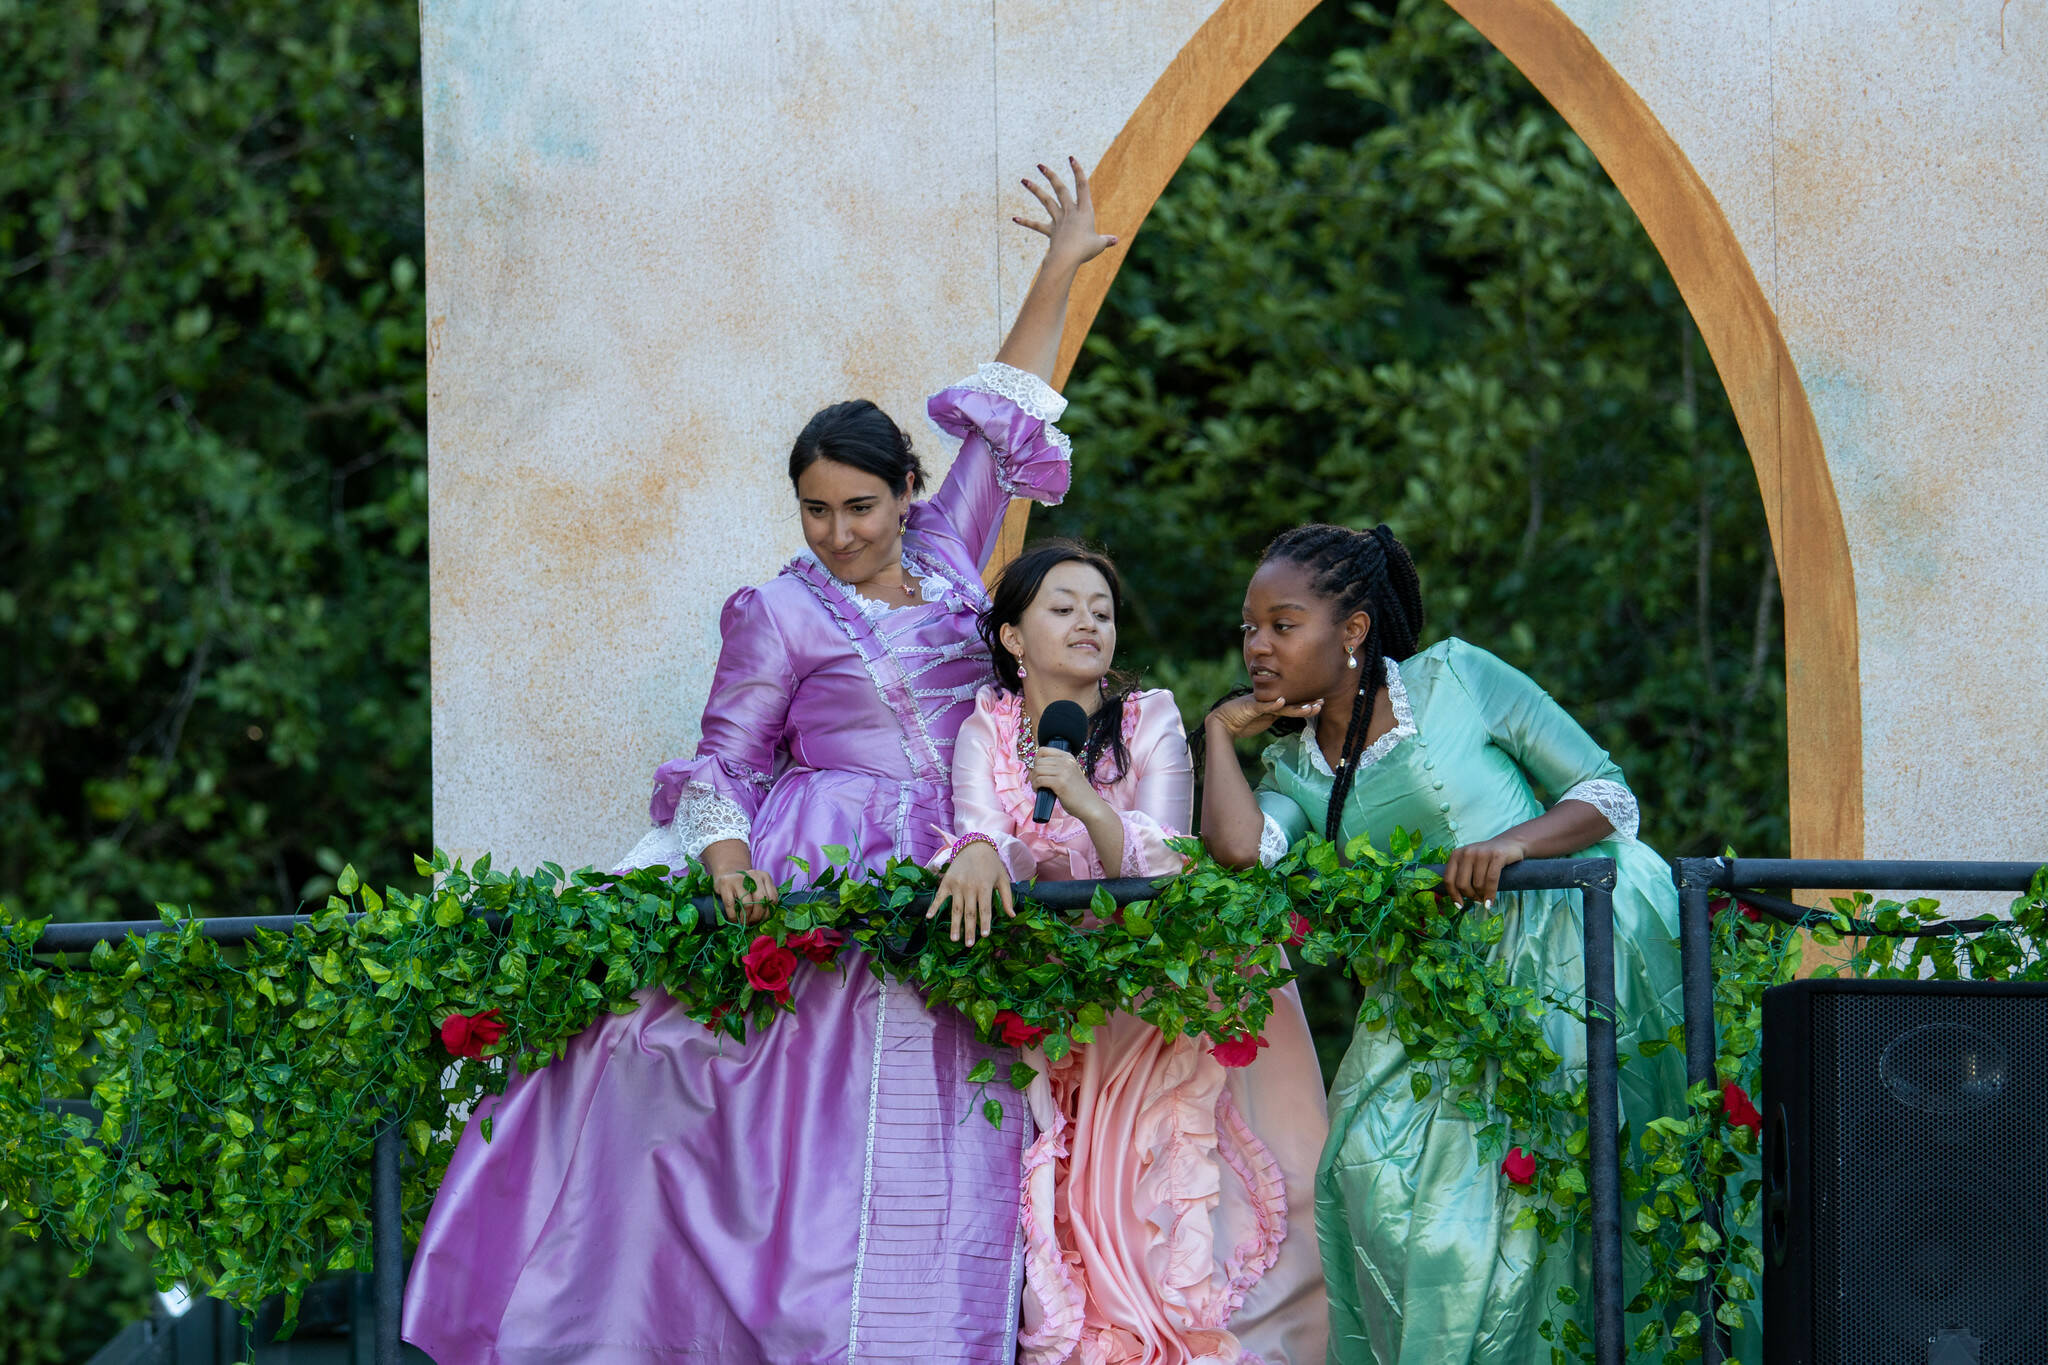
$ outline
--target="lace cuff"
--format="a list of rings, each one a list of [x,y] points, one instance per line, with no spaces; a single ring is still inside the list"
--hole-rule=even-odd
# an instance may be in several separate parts
[[[1001,362],[992,361],[979,365],[975,375],[958,383],[955,387],[989,393],[1006,399],[1028,415],[1048,424],[1057,422],[1067,406],[1067,400],[1037,375]]]
[[[1037,375],[1000,362],[988,362],[979,366],[975,374],[956,383],[951,389],[988,394],[1012,405],[1018,412],[1040,424],[1039,437],[1061,465],[1071,463],[1071,439],[1054,424],[1068,402]],[[1042,481],[1028,466],[1028,449],[1013,449],[1014,434],[1007,438],[997,429],[984,425],[983,435],[988,439],[995,455],[997,483],[1006,495],[1057,504],[1059,499],[1037,485]],[[937,423],[942,433],[949,429],[942,423]],[[1063,481],[1057,492],[1063,496],[1065,490]]]
[[[631,849],[613,865],[612,871],[620,873],[638,869],[658,866],[681,872],[688,860],[688,855],[683,851],[675,822],[650,828]]]
[[[719,793],[708,784],[692,781],[684,786],[676,814],[670,826],[677,847],[689,858],[701,858],[702,852],[711,843],[729,839],[747,840],[750,836],[751,823],[745,811],[735,802]]]
[[[1264,815],[1259,846],[1259,863],[1265,867],[1272,867],[1287,853],[1291,845],[1284,829],[1271,815]]]
[[[1612,826],[1615,837],[1624,842],[1634,842],[1638,836],[1640,821],[1639,803],[1630,790],[1621,783],[1603,779],[1595,779],[1578,783],[1564,793],[1559,800],[1576,800],[1595,806]]]

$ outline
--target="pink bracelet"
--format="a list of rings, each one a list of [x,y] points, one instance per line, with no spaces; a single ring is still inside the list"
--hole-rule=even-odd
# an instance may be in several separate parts
[[[971,832],[960,836],[951,842],[945,850],[945,859],[949,863],[970,844],[977,841],[985,843],[1000,856],[1001,851],[994,838],[990,834],[979,832]]]

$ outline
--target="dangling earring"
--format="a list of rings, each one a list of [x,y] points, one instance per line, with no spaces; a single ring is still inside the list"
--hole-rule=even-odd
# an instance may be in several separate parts
[[[1352,670],[1356,670],[1358,666],[1358,662],[1354,652],[1347,650],[1347,667]]]
[[[1017,660],[1017,672],[1020,682],[1028,676],[1022,657],[1018,655]]]
[[[1106,695],[1110,687],[1107,677],[1099,679],[1099,690]]]

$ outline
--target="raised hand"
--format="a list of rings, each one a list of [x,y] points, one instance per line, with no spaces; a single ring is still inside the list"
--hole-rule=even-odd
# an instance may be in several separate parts
[[[1049,220],[1041,222],[1015,216],[1013,221],[1048,238],[1047,263],[1059,267],[1076,268],[1116,244],[1118,237],[1096,232],[1095,213],[1088,175],[1074,157],[1067,159],[1074,182],[1071,191],[1056,171],[1041,163],[1037,167],[1050,189],[1043,188],[1028,177],[1021,182],[1045,210]]]

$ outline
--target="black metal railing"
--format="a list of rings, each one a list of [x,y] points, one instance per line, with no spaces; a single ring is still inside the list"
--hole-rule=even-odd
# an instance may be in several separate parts
[[[1621,1365],[1623,1317],[1618,1076],[1615,1012],[1612,898],[1616,874],[1612,859],[1585,858],[1528,861],[1503,870],[1502,891],[1575,890],[1583,893],[1589,1124],[1588,1183],[1593,1214],[1594,1336],[1598,1365]],[[397,1125],[387,1123],[375,1133],[372,1146],[372,1292],[374,1300],[374,1359],[377,1365],[399,1365],[403,1253],[400,1188],[401,1146]],[[1085,909],[1099,887],[1121,906],[1156,896],[1161,882],[1144,879],[1113,879],[1103,881],[1051,882],[1017,887],[1018,892],[1055,909]],[[40,955],[88,951],[97,943],[173,930],[176,926],[155,920],[48,925],[35,948]],[[275,915],[201,920],[203,935],[219,942],[246,942],[259,930],[284,933],[310,922],[311,915]],[[713,901],[697,902],[703,926],[718,924]],[[798,892],[783,897],[787,904],[838,894]]]
[[[1674,878],[1680,891],[1681,937],[1688,1086],[1715,1079],[1717,1040],[1714,1013],[1714,979],[1710,948],[1710,898],[1715,891],[1732,893],[1803,888],[1844,888],[1865,891],[2026,891],[2041,867],[2039,863],[1975,861],[1841,860],[1682,858],[1674,863]],[[1949,936],[1979,932],[2003,921],[1991,918],[1942,921],[1905,931],[1852,922],[1851,932],[1904,938]],[[1722,1365],[1728,1350],[1727,1332],[1718,1321],[1711,1279],[1700,1286],[1697,1312],[1705,1328],[1703,1365]],[[1775,896],[1751,894],[1741,898],[1761,913],[1791,926],[1805,923],[1807,908]],[[1703,1215],[1718,1234],[1723,1230],[1723,1211],[1719,1200],[1706,1199]]]

